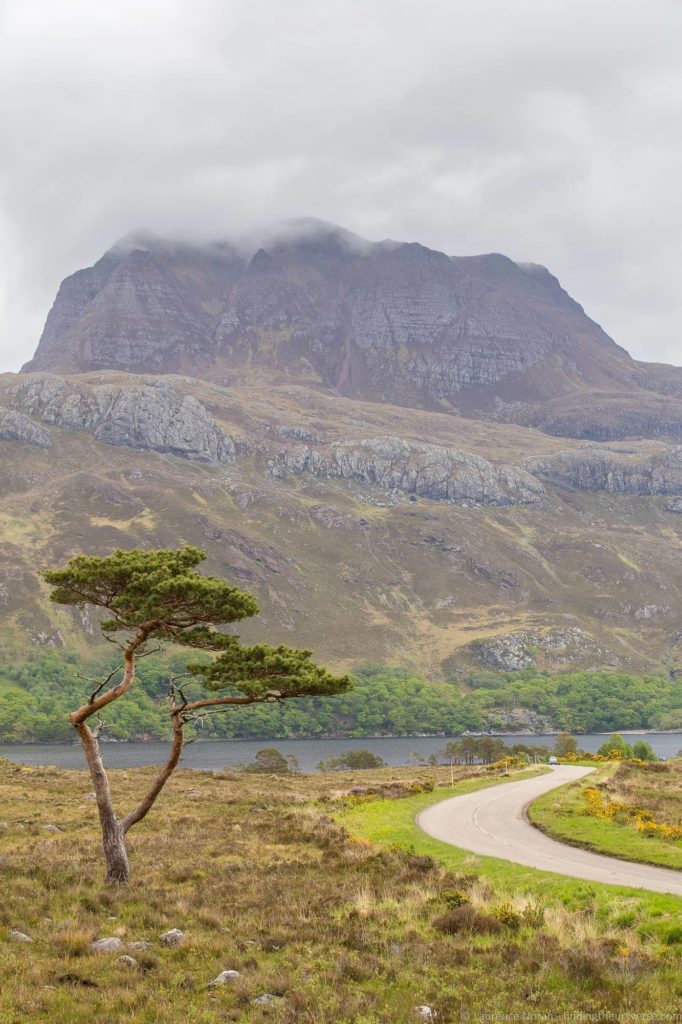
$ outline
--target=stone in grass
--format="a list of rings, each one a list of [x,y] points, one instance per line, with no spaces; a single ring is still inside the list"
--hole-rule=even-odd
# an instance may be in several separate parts
[[[127,968],[134,969],[139,966],[138,961],[134,958],[125,954],[117,958],[116,963],[122,966]]]
[[[434,1020],[436,1016],[435,1012],[432,1008],[427,1005],[419,1005],[415,1007],[416,1014],[423,1020]]]
[[[60,833],[63,831],[59,827],[53,824],[46,824],[41,827],[45,831],[53,833]]]
[[[277,998],[276,996],[270,993],[264,993],[253,1000],[254,1005],[267,1006],[272,1006],[275,1002]]]
[[[228,969],[223,971],[211,981],[208,983],[208,987],[218,987],[234,981],[241,976],[239,971]]]
[[[129,949],[140,950],[144,950],[152,948],[152,942],[148,940],[137,940],[126,944]]]
[[[124,944],[120,938],[114,937],[103,937],[91,943],[90,946],[91,951],[95,953],[107,953],[116,952],[123,949]]]
[[[160,935],[160,939],[163,944],[170,946],[174,946],[182,944],[185,940],[185,935],[180,929],[174,928]]]
[[[33,942],[32,938],[26,934],[14,928],[11,933],[11,940],[15,942],[20,943],[28,944]]]

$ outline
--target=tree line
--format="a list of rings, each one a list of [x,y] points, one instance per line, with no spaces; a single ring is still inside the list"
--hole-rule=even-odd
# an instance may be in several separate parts
[[[630,729],[682,729],[682,682],[663,675],[640,675],[605,672],[579,672],[551,675],[529,671],[518,673],[477,673],[465,678],[470,692],[462,694],[458,684],[432,682],[409,670],[369,664],[354,671],[355,689],[336,696],[334,702],[314,697],[280,704],[262,704],[244,708],[239,715],[213,716],[202,721],[197,734],[206,739],[272,739],[393,735],[460,735],[467,732],[508,731],[506,713],[512,708],[526,708],[544,715],[553,728],[573,733],[602,732]],[[60,742],[74,739],[67,715],[89,685],[86,677],[103,678],[115,665],[99,652],[84,665],[74,653],[51,652],[20,664],[7,663],[0,671],[0,742]],[[137,687],[108,710],[102,739],[164,739],[169,733],[165,707],[169,678],[183,671],[183,660],[178,654],[151,655],[139,663]]]

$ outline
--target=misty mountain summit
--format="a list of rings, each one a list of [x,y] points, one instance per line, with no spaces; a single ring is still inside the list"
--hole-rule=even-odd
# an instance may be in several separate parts
[[[341,228],[311,219],[300,219],[232,242],[191,244],[162,239],[148,233],[133,233],[114,245],[94,266],[78,271],[63,281],[34,356],[22,372],[80,373],[106,369],[147,374],[188,374],[199,378],[242,383],[294,381],[347,397],[533,425],[561,435],[600,438],[681,433],[682,407],[678,403],[682,371],[636,362],[593,321],[543,266],[516,262],[499,254],[455,258],[416,243],[369,242]]]

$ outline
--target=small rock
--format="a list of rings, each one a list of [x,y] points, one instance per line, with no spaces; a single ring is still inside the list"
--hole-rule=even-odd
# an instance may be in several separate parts
[[[127,948],[137,950],[144,950],[148,949],[152,947],[152,942],[148,940],[138,940],[131,942],[127,943]]]
[[[240,972],[227,969],[229,970],[223,970],[218,976],[208,983],[208,987],[217,987],[233,981],[240,977]]]
[[[29,943],[33,942],[33,939],[24,933],[18,930],[12,930],[11,935],[11,940],[15,942],[22,943]]]
[[[174,928],[160,935],[160,941],[166,945],[173,946],[181,944],[185,941],[185,935],[180,929]]]
[[[116,963],[122,966],[130,968],[136,968],[139,966],[138,961],[134,958],[125,954],[117,958]]]
[[[84,794],[82,798],[84,800],[91,801],[96,800],[96,793],[94,792],[91,792]]]
[[[435,1019],[436,1015],[432,1008],[427,1005],[420,1005],[415,1007],[415,1011],[422,1020],[431,1020]]]
[[[277,997],[270,993],[264,993],[253,1000],[254,1005],[271,1006],[275,1003]]]
[[[61,829],[55,825],[51,824],[42,825],[42,829],[45,831],[55,833],[61,833],[63,829]]]
[[[116,937],[103,937],[91,943],[90,946],[91,951],[97,953],[108,953],[117,951],[123,949],[123,943],[121,939]]]

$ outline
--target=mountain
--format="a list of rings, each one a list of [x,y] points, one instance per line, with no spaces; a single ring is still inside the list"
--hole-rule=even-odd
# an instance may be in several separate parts
[[[369,243],[337,228],[308,222],[283,226],[260,239],[198,247],[133,236],[118,244],[93,267],[69,277],[59,291],[34,358],[19,375],[0,375],[0,643],[6,658],[54,645],[85,651],[98,635],[95,619],[52,606],[36,576],[36,567],[59,564],[81,550],[104,553],[117,546],[197,544],[207,549],[210,569],[257,593],[263,615],[243,627],[243,636],[308,646],[339,668],[369,661],[407,664],[438,680],[472,668],[678,668],[682,590],[682,462],[679,370],[635,362],[593,323],[547,271],[496,256],[451,258],[413,244]]]
[[[284,224],[256,240],[195,246],[135,234],[119,242],[94,265],[67,278],[61,286],[33,359],[24,368],[24,372],[82,373],[105,368],[137,373],[185,374],[226,384],[294,382],[326,389],[330,394],[537,426],[549,433],[604,440],[632,436],[679,436],[682,432],[682,370],[635,362],[592,321],[545,268],[532,264],[519,264],[499,254],[454,258],[415,243],[369,242],[332,225],[306,220]]]

